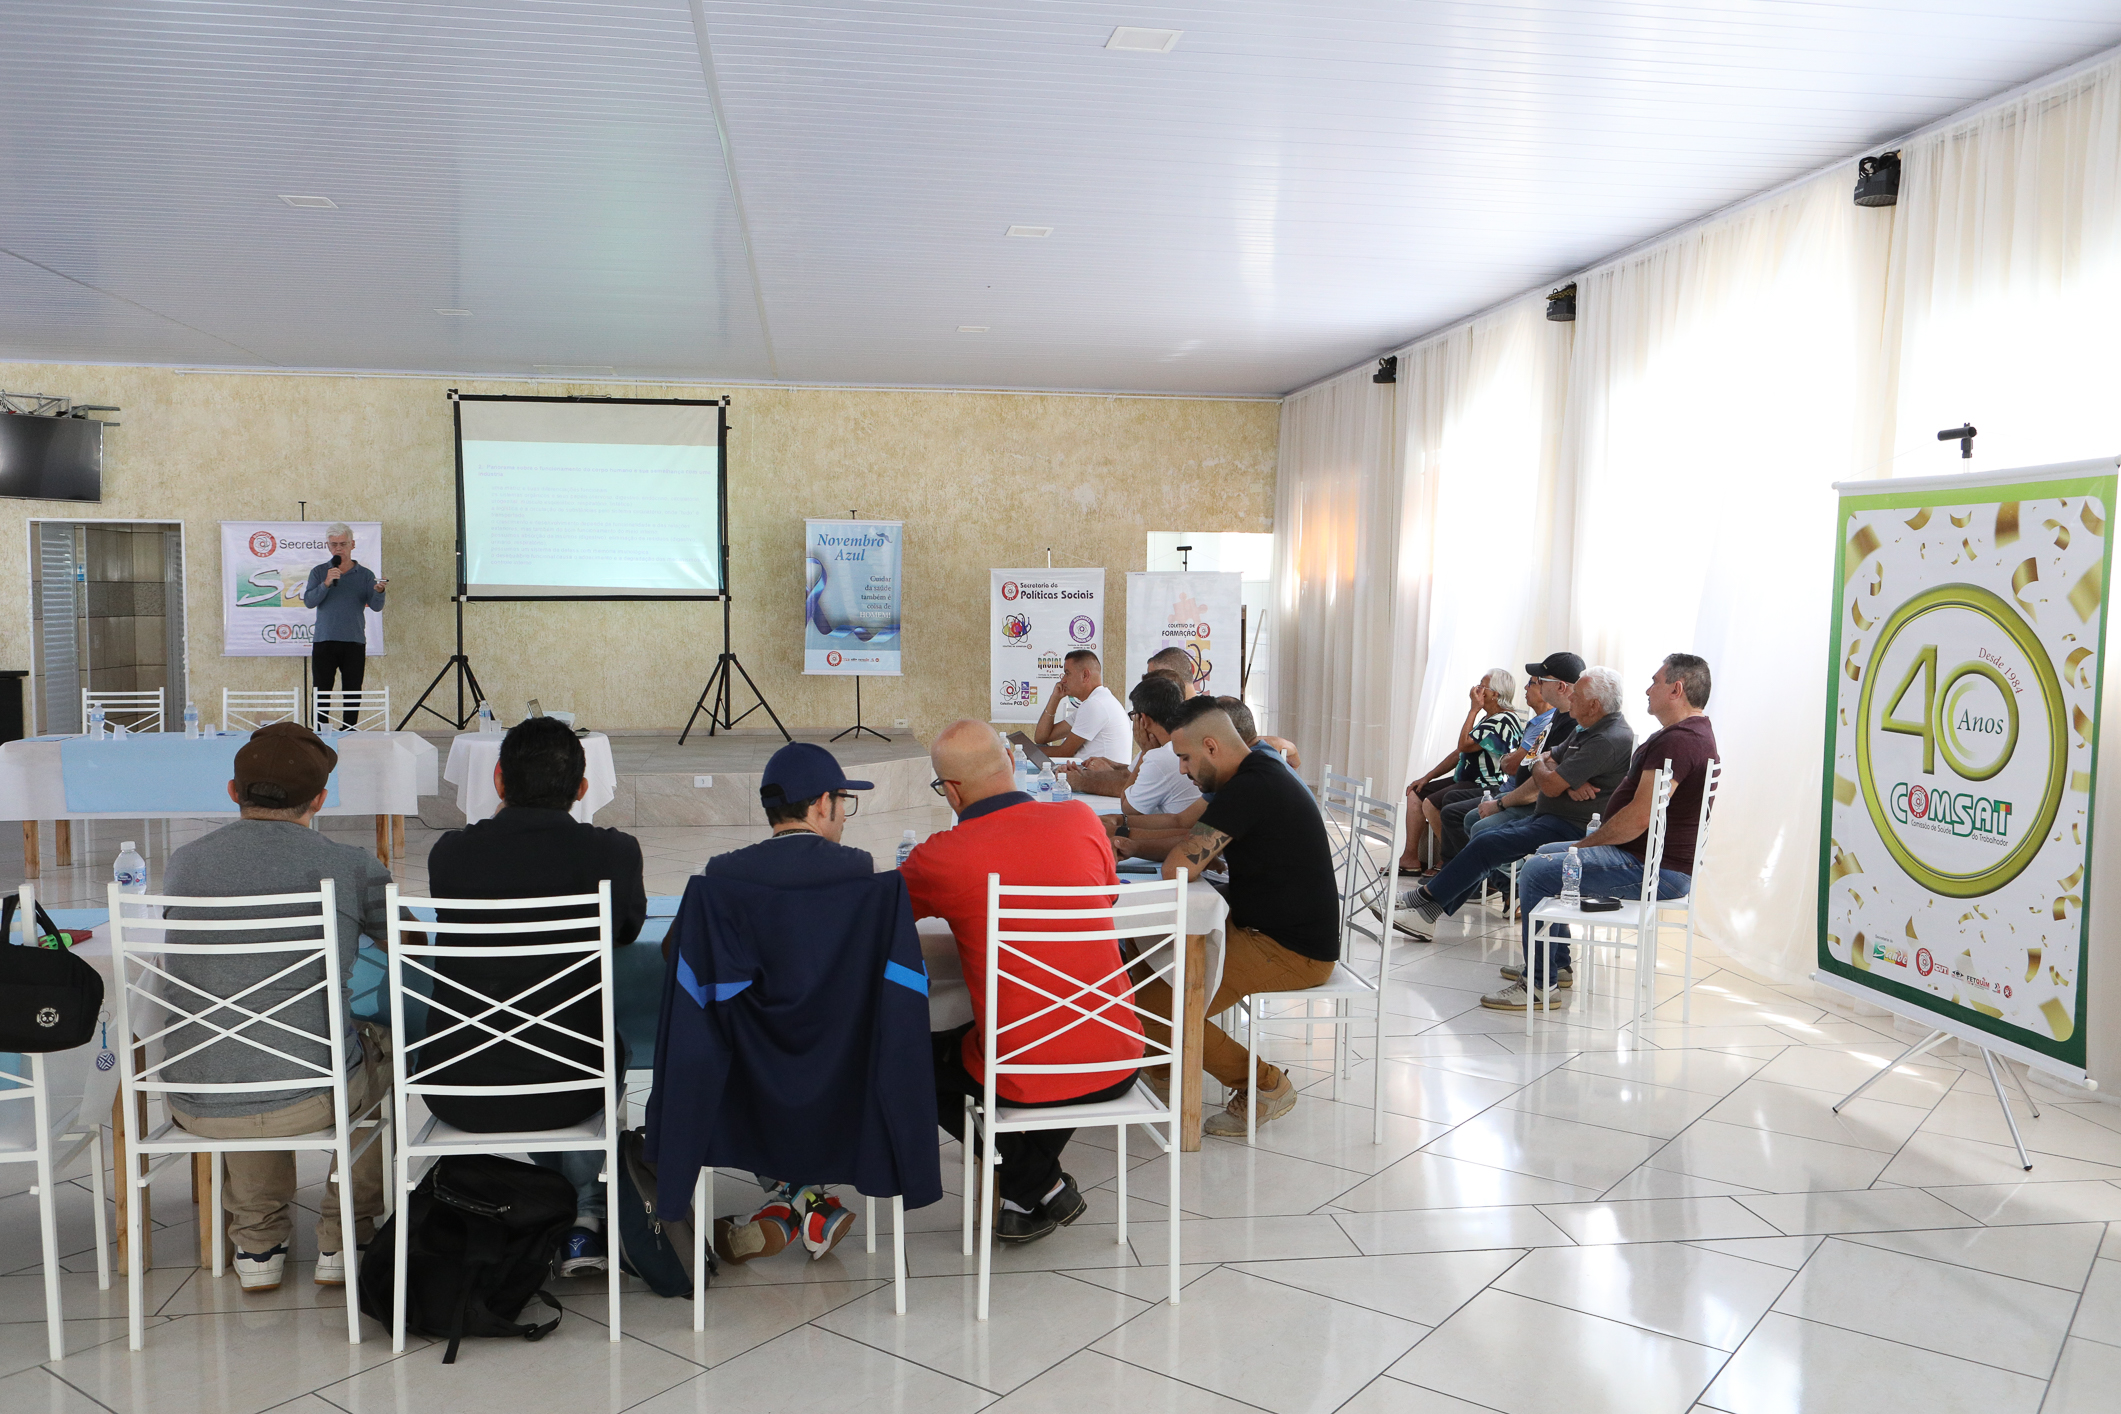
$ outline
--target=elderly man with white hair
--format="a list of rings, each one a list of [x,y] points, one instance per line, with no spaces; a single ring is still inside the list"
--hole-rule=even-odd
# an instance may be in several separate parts
[[[387,581],[354,560],[355,541],[350,526],[337,521],[326,528],[326,543],[331,559],[310,569],[303,597],[303,604],[316,611],[312,644],[313,683],[317,690],[332,691],[335,677],[343,681],[344,692],[360,692],[365,676],[366,631],[364,609],[384,610]],[[349,708],[342,712],[343,726],[352,729],[356,714]]]
[[[1535,794],[1532,816],[1481,832],[1426,885],[1407,891],[1401,898],[1401,929],[1420,939],[1431,940],[1439,918],[1455,912],[1478,889],[1481,878],[1490,870],[1533,854],[1544,844],[1581,840],[1592,816],[1606,809],[1612,794],[1625,777],[1634,744],[1633,730],[1620,714],[1621,690],[1618,676],[1611,668],[1591,667],[1572,688],[1571,703],[1578,728],[1552,752],[1543,752],[1532,764],[1532,777],[1521,790]]]
[[[1517,748],[1525,725],[1515,706],[1516,678],[1507,668],[1490,668],[1469,690],[1469,709],[1450,753],[1407,788],[1410,821],[1400,866],[1401,873],[1417,872],[1424,835],[1433,830],[1439,843],[1439,862],[1454,856],[1458,845],[1445,850],[1444,811],[1451,806],[1479,800],[1485,793],[1508,790],[1511,773],[1503,768],[1504,759]]]

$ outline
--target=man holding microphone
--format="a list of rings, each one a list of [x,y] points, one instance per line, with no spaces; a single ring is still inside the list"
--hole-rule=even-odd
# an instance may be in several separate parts
[[[316,611],[312,651],[312,672],[315,689],[329,693],[337,677],[345,692],[360,692],[365,676],[366,641],[364,609],[383,610],[387,582],[353,560],[354,539],[349,525],[337,521],[327,528],[327,547],[333,558],[309,571],[303,597],[304,604]],[[341,725],[352,730],[357,714],[342,702]]]

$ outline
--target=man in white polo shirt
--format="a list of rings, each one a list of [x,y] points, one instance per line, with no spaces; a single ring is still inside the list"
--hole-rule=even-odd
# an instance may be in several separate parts
[[[1069,757],[1101,756],[1123,761],[1129,757],[1131,732],[1127,713],[1113,694],[1102,685],[1101,662],[1095,653],[1084,648],[1065,655],[1063,675],[1030,736],[1053,755]],[[1072,709],[1067,716],[1057,715],[1065,698]]]
[[[1122,814],[1104,817],[1113,835],[1116,857],[1161,860],[1172,845],[1187,836],[1208,805],[1196,784],[1183,771],[1170,739],[1185,699],[1179,683],[1163,671],[1149,673],[1130,693],[1136,737],[1143,750],[1133,778],[1122,793]]]

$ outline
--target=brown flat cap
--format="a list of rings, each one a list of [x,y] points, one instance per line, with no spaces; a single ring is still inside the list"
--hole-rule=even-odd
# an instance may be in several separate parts
[[[276,722],[258,730],[236,754],[234,764],[236,787],[245,804],[267,809],[294,809],[306,805],[324,790],[338,759],[337,753],[309,729],[293,722]]]

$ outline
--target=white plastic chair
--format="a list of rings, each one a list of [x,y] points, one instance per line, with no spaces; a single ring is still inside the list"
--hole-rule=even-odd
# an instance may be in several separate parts
[[[1389,945],[1397,909],[1396,869],[1403,845],[1407,809],[1404,795],[1395,803],[1370,796],[1365,791],[1351,796],[1341,813],[1349,843],[1339,862],[1338,921],[1341,959],[1327,980],[1314,988],[1249,993],[1239,1005],[1246,1018],[1247,1077],[1257,1080],[1260,1037],[1269,1026],[1304,1024],[1307,1042],[1316,1026],[1329,1027],[1334,1040],[1334,1083],[1352,1074],[1352,1029],[1368,1026],[1373,1035],[1373,1143],[1383,1142],[1383,1030],[1390,971]],[[1366,940],[1378,949],[1374,980],[1351,966],[1351,953],[1357,939]],[[1304,1005],[1301,1015],[1269,1015],[1272,1006],[1293,1002]],[[1248,1105],[1247,1144],[1256,1144],[1257,1106]],[[1331,1015],[1318,1016],[1311,1009],[1321,1000],[1332,1004]]]
[[[312,688],[311,728],[320,733],[328,730],[389,731],[390,695],[387,686],[382,688],[347,691]],[[351,727],[343,725],[349,717],[354,721]]]
[[[226,1242],[220,1155],[232,1152],[312,1151],[333,1154],[346,1265],[345,1294],[349,1343],[361,1343],[352,1166],[371,1144],[382,1143],[388,1165],[390,1118],[383,1096],[359,1114],[350,1113],[346,1066],[347,1030],[333,879],[325,878],[316,892],[226,897],[126,895],[115,882],[109,886],[111,942],[120,1060],[127,1170],[116,1179],[132,1189],[126,1206],[130,1347],[140,1351],[144,1333],[143,1212],[145,1194],[154,1174],[183,1156],[213,1154],[211,1205],[212,1275],[223,1275]],[[143,1134],[141,1100],[177,1093],[251,1095],[321,1090],[331,1091],[334,1126],[304,1135],[243,1140],[198,1137],[167,1118]],[[287,1079],[216,1084],[169,1079],[169,1067],[213,1045],[230,1043],[251,1048],[296,1072]],[[274,971],[230,997],[215,996],[169,971],[168,961],[181,956],[271,958]],[[294,995],[260,1012],[244,999],[269,984],[306,975],[322,961],[322,975]],[[322,993],[329,1033],[322,1037],[280,1019],[277,1014]],[[293,940],[222,943],[178,941],[187,932],[252,933],[300,931]],[[170,919],[159,915],[169,907],[223,911],[272,907],[288,910],[273,916]],[[211,1034],[172,1052],[166,1042],[191,1026]],[[328,1052],[321,1061],[282,1048],[300,1044],[313,1051],[321,1040]],[[386,1186],[385,1213],[393,1206]]]
[[[164,689],[142,691],[114,691],[82,689],[82,720],[85,728],[93,711],[102,710],[109,725],[123,725],[129,733],[166,731],[165,698]],[[118,722],[117,718],[132,718]]]
[[[1699,896],[1702,874],[1709,862],[1708,845],[1713,806],[1725,773],[1723,761],[1711,758],[1706,765],[1689,888],[1687,893],[1677,898],[1659,901],[1660,923],[1665,912],[1683,910],[1685,935],[1682,998],[1682,1023],[1691,1023],[1691,989],[1693,981],[1693,952],[1696,929],[1694,899]]]
[[[427,1031],[418,1043],[401,1044],[392,1103],[400,1138],[395,1175],[396,1193],[409,1196],[432,1162],[449,1155],[592,1151],[603,1155],[602,1181],[610,1185],[617,1170],[625,1079],[619,1069],[612,969],[613,929],[610,882],[605,880],[595,893],[522,899],[452,899],[403,897],[394,884],[386,887],[388,990],[394,1034],[404,1038],[407,976],[424,976],[433,988]],[[409,1102],[431,1095],[492,1097],[557,1094],[596,1090],[605,1097],[602,1112],[572,1127],[519,1132],[468,1132],[428,1115],[414,1128]],[[564,1081],[491,1086],[438,1083],[432,1076],[503,1041],[535,1053],[576,1073]],[[508,997],[491,996],[445,973],[438,962],[458,958],[491,961],[508,958],[550,958],[560,965]],[[575,915],[539,921],[476,922],[407,920],[411,907],[456,913],[572,909]],[[408,1245],[407,1224],[395,1225],[393,1351],[404,1350]],[[554,1020],[556,1014],[592,996],[601,1008],[602,1039],[587,1035]],[[523,1034],[545,1034],[597,1047],[603,1060],[594,1066],[547,1049]],[[610,1341],[620,1341],[620,1261],[615,1235],[607,1261]],[[478,1040],[448,1057],[414,1065],[420,1050],[456,1032]],[[597,937],[578,941],[482,943],[474,939],[579,932],[594,924]],[[562,985],[570,994],[534,1013],[525,1008],[526,997]],[[463,1012],[440,998],[451,995],[470,996],[475,1010]],[[427,936],[464,938],[463,942],[429,942]],[[616,1222],[616,1198],[607,1207]]]
[[[224,688],[222,692],[221,724],[229,731],[254,731],[276,722],[300,720],[300,693],[296,690],[253,692],[238,692]]]
[[[988,874],[986,979],[980,1026],[985,1075],[983,1097],[965,1097],[963,1252],[971,1256],[973,1239],[972,1138],[977,1133],[981,1152],[978,1320],[987,1321],[996,1198],[997,1133],[1113,1127],[1118,1153],[1118,1243],[1127,1243],[1127,1129],[1142,1126],[1168,1158],[1168,1255],[1171,1305],[1180,1302],[1180,1117],[1176,1100],[1183,1092],[1187,879],[1183,869],[1175,880],[1104,886],[1003,885],[998,874]],[[1126,989],[1130,971],[1168,985],[1172,1014],[1164,1044],[1145,1039],[1142,1059],[1054,1065],[1018,1059],[1070,1031],[1097,1026],[1132,1039],[1136,1034],[1113,1018],[1116,1013],[1167,1021],[1141,1009],[1130,988],[1117,997],[1103,989],[1116,981]],[[1117,1099],[1041,1108],[1015,1108],[998,1104],[999,1075],[1080,1075],[1093,1082],[1095,1077],[1165,1067],[1172,1101],[1159,1098],[1144,1078]],[[1032,943],[1049,956],[1059,947],[1109,948],[1115,966],[1085,982],[1025,950]],[[1004,979],[1046,1003],[1003,1026],[998,1013],[999,990]],[[1133,962],[1119,959],[1117,944],[1123,938],[1137,939]],[[1087,926],[1053,929],[1028,923],[1082,919]]]
[[[55,1173],[85,1151],[89,1154],[100,1290],[110,1286],[107,1222],[104,1207],[101,1125],[95,1115],[84,1114],[82,1099],[53,1094],[53,1058],[44,1054],[29,1054],[27,1076],[0,1070],[0,1164],[34,1163],[37,1178],[31,1191],[37,1199],[50,1360],[59,1361],[65,1356],[58,1260]],[[34,890],[26,883],[20,892],[22,946],[38,946]]]
[[[1526,1035],[1532,1035],[1534,1016],[1540,1011],[1538,978],[1542,962],[1552,991],[1552,926],[1569,925],[1571,949],[1607,948],[1635,953],[1635,995],[1631,1021],[1638,1046],[1641,1042],[1641,1020],[1655,1005],[1655,972],[1661,917],[1657,899],[1660,864],[1673,785],[1669,759],[1655,775],[1650,816],[1643,840],[1645,850],[1640,899],[1621,901],[1618,910],[1588,913],[1553,896],[1530,911],[1524,978],[1527,989]],[[1579,997],[1588,993],[1590,969],[1579,963],[1574,969]]]

